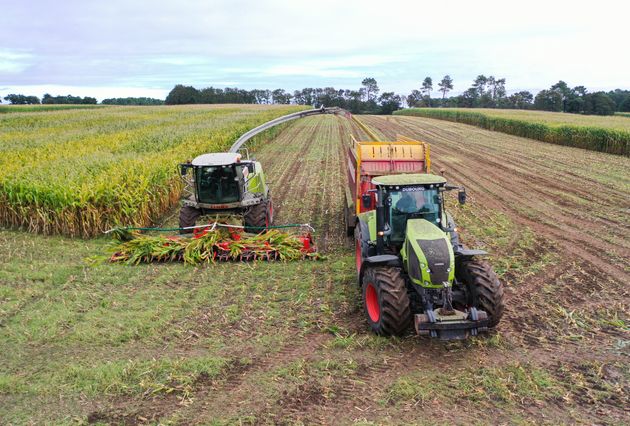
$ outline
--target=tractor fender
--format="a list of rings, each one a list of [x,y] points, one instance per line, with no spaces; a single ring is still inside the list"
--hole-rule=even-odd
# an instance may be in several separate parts
[[[361,286],[362,278],[365,267],[366,258],[369,258],[372,253],[373,255],[375,251],[374,247],[371,247],[369,243],[370,239],[368,223],[359,219],[358,218],[355,227],[355,238],[356,242],[360,245],[360,253],[356,252],[356,256],[362,256],[361,266],[357,273],[359,287]]]
[[[458,257],[465,257],[467,258],[475,256],[483,256],[488,255],[488,252],[484,251],[485,250],[473,249],[469,249],[462,247],[454,253]]]
[[[362,284],[362,279],[364,274],[368,268],[376,266],[389,266],[398,267],[402,268],[402,263],[398,256],[385,254],[387,255],[380,255],[370,256],[364,259],[362,264],[361,269],[359,276],[359,286],[363,285]]]
[[[386,264],[389,266],[401,266],[400,260],[397,256],[393,255],[389,255],[381,255],[371,256],[364,259],[364,263],[368,263],[372,265],[377,264]]]

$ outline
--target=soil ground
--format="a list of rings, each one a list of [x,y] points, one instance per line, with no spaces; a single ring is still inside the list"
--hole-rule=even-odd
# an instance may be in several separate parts
[[[414,117],[358,117],[385,140],[402,135],[430,142],[434,171],[444,168],[447,179],[467,187],[468,204],[457,206],[455,193],[448,203],[467,245],[487,250],[507,290],[507,312],[495,333],[459,343],[422,340],[410,334],[403,338],[378,338],[368,331],[354,272],[354,259],[343,229],[345,170],[344,148],[352,133],[359,139],[367,138],[350,120],[329,116],[302,119],[284,130],[273,142],[255,148],[255,156],[264,164],[273,193],[277,223],[312,223],[319,247],[329,258],[322,262],[223,264],[194,268],[181,265],[148,265],[136,267],[84,262],[85,257],[104,253],[106,240],[83,241],[0,230],[0,302],[0,419],[1,423],[225,424],[627,424],[630,418],[629,314],[628,279],[630,272],[630,159],[542,143],[454,123]]]

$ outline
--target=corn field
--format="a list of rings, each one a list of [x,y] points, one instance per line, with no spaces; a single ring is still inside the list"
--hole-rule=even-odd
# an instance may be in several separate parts
[[[34,232],[86,237],[94,236],[112,227],[121,225],[142,226],[149,224],[178,201],[182,189],[176,165],[202,153],[226,150],[240,134],[270,119],[296,111],[301,107],[227,106],[216,107],[199,105],[182,107],[110,107],[87,110],[68,110],[48,112],[7,114],[0,117],[0,223],[5,226],[18,227]]]
[[[474,110],[450,109],[412,108],[395,112],[394,114],[426,117],[468,124],[483,128],[560,145],[564,145],[619,155],[630,156],[630,131],[625,124],[625,119],[618,117],[595,117],[577,116],[573,114],[560,114],[563,118],[557,118],[559,113],[531,112],[520,111],[498,112],[485,110],[480,112]],[[614,126],[623,123],[618,129],[610,126]],[[572,123],[562,123],[569,119]],[[578,124],[581,120],[585,125]]]

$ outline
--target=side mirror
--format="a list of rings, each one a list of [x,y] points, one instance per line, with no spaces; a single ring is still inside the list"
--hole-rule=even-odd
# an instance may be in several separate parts
[[[180,172],[181,176],[185,176],[190,168],[192,167],[192,165],[188,163],[182,163],[184,164],[180,164]]]
[[[466,203],[467,195],[465,191],[466,190],[460,190],[458,193],[458,201],[460,205],[464,205]]]
[[[364,208],[369,209],[372,207],[372,198],[370,194],[366,194],[362,195],[362,204]]]

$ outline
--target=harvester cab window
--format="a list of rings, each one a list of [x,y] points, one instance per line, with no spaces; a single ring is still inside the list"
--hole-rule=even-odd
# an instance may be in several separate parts
[[[202,167],[199,174],[197,193],[199,198],[199,202],[212,204],[229,203],[240,201],[240,193],[236,171],[234,165],[227,165],[225,166],[214,166]]]
[[[389,214],[392,232],[390,238],[394,242],[402,242],[405,238],[407,220],[411,218],[421,218],[426,220],[439,226],[440,208],[440,199],[437,189],[418,187],[403,188],[403,190],[390,191],[391,203]]]

